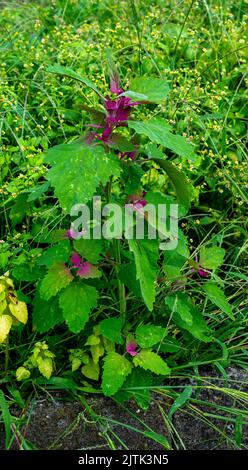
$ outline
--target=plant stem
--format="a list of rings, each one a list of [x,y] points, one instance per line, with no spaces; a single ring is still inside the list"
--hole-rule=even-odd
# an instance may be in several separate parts
[[[6,342],[5,357],[5,372],[7,375],[9,363],[9,337],[7,337]]]
[[[125,291],[125,287],[123,283],[118,279],[119,300],[120,308],[120,314],[122,321],[122,326],[126,325],[125,324],[126,318],[126,304]],[[115,255],[116,263],[116,270],[118,276],[119,267],[121,264],[121,252],[120,254],[121,241],[118,239],[113,239],[113,246]]]
[[[120,310],[120,314],[122,321],[122,326],[126,325],[125,324],[126,318],[126,307],[125,288],[124,284],[118,279],[118,274],[119,268],[121,264],[121,255],[120,251],[121,245],[121,240],[113,238],[113,244],[114,254],[116,262],[116,271],[118,284],[119,300]],[[112,176],[107,184],[105,191],[107,203],[109,202],[111,198],[112,178]]]

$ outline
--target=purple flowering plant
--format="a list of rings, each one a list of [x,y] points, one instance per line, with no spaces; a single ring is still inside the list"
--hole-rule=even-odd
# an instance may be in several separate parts
[[[74,349],[70,349],[69,359],[72,365],[71,373],[88,386],[101,387],[104,394],[122,400],[120,390],[145,376],[151,382],[154,374],[163,379],[168,376],[175,362],[170,347],[178,343],[172,333],[178,329],[204,343],[212,342],[212,333],[201,313],[188,294],[188,282],[194,282],[204,289],[205,295],[214,302],[214,288],[216,293],[216,287],[211,278],[223,261],[224,254],[222,249],[216,246],[207,248],[200,253],[200,261],[192,261],[186,236],[180,228],[175,246],[171,251],[161,249],[161,235],[157,230],[155,238],[149,239],[149,225],[148,208],[151,204],[157,208],[161,205],[179,204],[179,217],[185,217],[191,205],[191,185],[178,166],[179,159],[195,160],[195,147],[182,136],[175,134],[164,117],[165,113],[163,106],[168,97],[170,88],[165,78],[149,77],[137,77],[130,81],[128,90],[122,85],[116,67],[111,62],[109,91],[104,95],[88,80],[72,70],[58,65],[49,68],[48,72],[73,79],[97,92],[101,106],[96,109],[85,106],[93,122],[85,124],[85,134],[75,140],[57,145],[49,149],[44,156],[44,162],[47,166],[50,197],[54,197],[63,216],[61,230],[55,230],[38,262],[41,269],[33,305],[33,321],[36,331],[41,334],[58,327],[77,335],[78,341]],[[73,207],[84,203],[89,209],[89,230],[91,235],[96,224],[92,197],[100,194],[102,206],[112,202],[119,207],[122,215],[128,206],[144,223],[144,238],[127,238],[124,232],[111,239],[88,237],[86,228],[82,226],[81,235],[78,239],[69,215]],[[170,241],[170,231],[163,235],[163,245]],[[159,308],[156,304],[157,295],[162,299],[164,309]],[[140,121],[140,115],[147,108],[149,117]],[[233,313],[226,308],[226,313],[231,317]]]

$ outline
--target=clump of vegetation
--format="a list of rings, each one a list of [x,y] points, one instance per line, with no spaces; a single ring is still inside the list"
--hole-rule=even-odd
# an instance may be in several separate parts
[[[0,379],[6,385],[6,398],[12,389],[24,398],[31,390],[68,389],[103,394],[123,403],[131,399],[144,409],[148,409],[154,387],[171,398],[167,426],[177,408],[190,406],[194,399],[193,387],[177,391],[174,383],[200,375],[199,368],[209,365],[226,379],[226,369],[230,364],[247,370],[247,274],[246,269],[247,223],[245,206],[247,202],[247,83],[246,74],[247,62],[245,2],[198,2],[184,1],[180,7],[176,2],[92,2],[57,2],[41,5],[25,3],[14,10],[11,4],[0,12],[0,23],[5,61],[0,64],[1,140],[0,163],[1,228],[0,253]],[[87,206],[87,224],[81,226],[79,238],[72,223],[71,208],[81,204]],[[110,204],[119,209],[119,221],[124,220],[128,207],[132,212],[127,229],[114,225],[110,215]],[[163,226],[160,215],[148,212],[151,205],[157,211],[161,205],[167,208],[167,225]],[[178,219],[172,232],[169,218],[171,205],[178,206]],[[142,221],[143,237],[129,236]],[[242,447],[240,425],[237,421],[236,446]],[[105,236],[93,237],[97,230],[104,228]],[[173,250],[167,247],[176,240]],[[100,211],[104,218],[98,221]]]

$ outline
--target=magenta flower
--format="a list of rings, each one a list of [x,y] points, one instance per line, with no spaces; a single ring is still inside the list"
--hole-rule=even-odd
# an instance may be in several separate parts
[[[66,232],[66,238],[73,239],[75,239],[76,238],[76,234],[74,230],[72,229],[68,229]]]
[[[121,152],[121,158],[127,157],[131,159],[132,160],[134,160],[137,154],[137,151],[131,151],[129,152]]]
[[[129,341],[131,342],[127,343],[126,348],[126,352],[130,354],[131,356],[135,356],[139,353],[136,350],[136,349],[138,346],[136,342],[134,341]]]
[[[122,96],[115,100],[111,100],[108,96],[105,102],[105,107],[107,112],[106,125],[110,125],[112,127],[116,127],[121,125],[125,125],[129,118],[131,113],[132,107],[140,104],[140,102],[132,102],[130,98]]]
[[[192,271],[193,272],[197,272],[197,273],[200,277],[207,278],[211,275],[211,272],[206,270],[205,270],[203,266],[199,264],[198,260],[198,256],[196,254],[195,259],[196,263],[198,263],[198,269],[193,268]]]
[[[143,215],[144,213],[144,208],[147,204],[147,201],[144,199],[143,198],[147,192],[143,191],[142,192],[129,196],[129,201],[131,201],[127,204],[125,204],[125,207],[129,207],[136,211],[137,212],[141,212]]]
[[[77,253],[73,253],[71,257],[71,261],[72,265],[71,269],[75,269],[77,270],[76,275],[82,278],[91,278],[100,277],[101,273],[97,268],[87,261],[83,261],[83,260]]]
[[[124,90],[121,87],[120,89],[119,77],[117,75],[113,75],[110,84],[110,89],[111,93],[118,95],[122,93],[123,93]]]
[[[119,77],[116,75],[112,75],[111,80],[110,86],[110,90],[113,94],[117,95],[117,99],[113,99],[109,96],[106,96],[105,102],[105,106],[106,114],[104,121],[104,125],[92,124],[88,125],[88,127],[103,128],[102,134],[98,134],[96,131],[92,131],[87,134],[86,141],[90,145],[93,141],[95,137],[107,144],[110,144],[111,142],[110,136],[115,128],[121,126],[127,126],[127,122],[130,116],[133,107],[142,103],[140,102],[134,102],[128,97],[120,96],[124,90],[120,87],[119,82]],[[134,158],[133,152],[131,152],[130,158]]]
[[[203,269],[200,269],[197,271],[200,277],[208,278],[210,275],[211,274]]]

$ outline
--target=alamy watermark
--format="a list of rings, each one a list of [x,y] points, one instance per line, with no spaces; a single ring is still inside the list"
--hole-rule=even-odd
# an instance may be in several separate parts
[[[178,241],[178,204],[150,204],[143,200],[132,203],[128,203],[123,206],[113,203],[102,205],[101,196],[94,196],[90,207],[85,204],[77,204],[73,206],[70,212],[71,217],[76,217],[72,222],[69,231],[69,237],[76,240],[81,238],[90,239],[122,239],[123,237],[127,239],[160,239],[160,249],[165,250],[173,250],[177,247]]]

